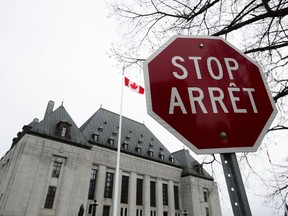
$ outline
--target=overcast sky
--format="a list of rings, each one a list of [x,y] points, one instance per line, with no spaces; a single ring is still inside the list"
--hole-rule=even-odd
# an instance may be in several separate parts
[[[63,102],[64,106],[79,127],[101,106],[118,114],[120,110],[121,71],[123,67],[108,56],[111,44],[119,42],[117,31],[118,26],[113,20],[107,18],[108,11],[103,0],[91,1],[62,0],[38,1],[34,0],[20,1],[9,0],[11,1],[0,1],[0,95],[1,102],[0,113],[0,158],[8,151],[14,138],[24,125],[29,124],[35,117],[42,121],[48,101],[53,99],[56,109]],[[144,122],[146,125],[171,152],[182,149],[183,145],[150,117],[146,113],[146,105],[145,96],[137,94],[125,89],[124,94],[123,115],[140,122]],[[266,189],[252,177],[244,180],[253,215],[269,216],[275,214],[273,210],[265,204],[262,195]],[[220,165],[219,164],[215,177],[220,189],[220,199],[224,216],[232,215],[228,196]],[[284,139],[279,139],[278,145],[273,144],[269,151],[272,160],[279,162],[286,160],[287,151],[284,145]],[[126,75],[143,85],[143,71],[127,71]],[[269,164],[266,154],[262,153],[261,160],[253,161],[254,165]],[[257,170],[265,173],[263,166]],[[193,154],[201,163],[202,157],[197,157]],[[288,136],[282,133],[282,138]],[[263,147],[265,153],[266,143]]]

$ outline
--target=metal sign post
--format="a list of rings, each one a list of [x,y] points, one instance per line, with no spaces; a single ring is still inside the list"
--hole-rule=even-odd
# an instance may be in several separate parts
[[[224,172],[226,182],[231,203],[234,216],[252,216],[245,190],[240,171],[239,167],[235,153],[222,153],[220,155]]]
[[[260,65],[255,62],[231,44],[220,37],[208,36],[195,36],[175,35],[148,58],[144,62],[144,73],[147,108],[148,114],[193,151],[197,154],[211,154],[220,153],[234,216],[251,216],[251,213],[236,157],[235,152],[256,152],[273,120],[277,113],[276,107],[271,95]],[[256,124],[246,124],[252,121]]]

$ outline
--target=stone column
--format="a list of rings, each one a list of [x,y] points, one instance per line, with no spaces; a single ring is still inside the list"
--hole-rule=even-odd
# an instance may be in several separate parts
[[[143,185],[143,198],[144,196],[143,201],[144,201],[143,205],[144,209],[144,214],[142,215],[146,216],[150,216],[150,176],[146,175],[144,176]]]
[[[174,192],[174,185],[173,181],[169,180],[168,183],[168,201],[169,211],[170,215],[175,215],[175,204],[174,197],[175,199]]]
[[[158,178],[157,177],[156,184],[156,203],[157,215],[159,216],[163,216],[163,199],[162,184],[162,179]]]
[[[100,204],[97,207],[96,212],[96,216],[102,216],[103,212],[104,193],[105,188],[106,172],[106,166],[100,165],[99,166],[97,171],[96,187],[96,191],[94,196],[97,201]]]
[[[135,215],[136,215],[136,197],[137,181],[137,174],[133,172],[130,175],[129,183],[128,198],[128,215],[132,216]]]

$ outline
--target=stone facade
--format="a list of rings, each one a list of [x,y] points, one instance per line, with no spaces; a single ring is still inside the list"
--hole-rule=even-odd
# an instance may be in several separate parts
[[[84,215],[92,215],[91,206],[93,200],[97,200],[96,216],[112,216],[113,205],[112,198],[105,195],[107,186],[107,173],[115,173],[116,153],[115,149],[106,146],[94,144],[79,144],[55,138],[42,133],[34,133],[32,128],[31,133],[26,131],[13,142],[12,147],[0,161],[0,216],[31,216],[35,215],[46,216],[50,215],[69,216],[78,215],[79,207],[83,204],[85,210]],[[122,216],[181,216],[184,209],[189,211],[188,215],[203,216],[220,216],[221,212],[217,188],[216,184],[211,177],[203,174],[198,176],[192,173],[183,174],[183,165],[176,160],[179,155],[175,154],[176,162],[171,163],[150,159],[143,155],[139,156],[122,150],[120,163],[119,194],[117,215]],[[122,182],[122,176],[129,178],[127,202],[121,202]],[[93,197],[88,198],[89,189],[93,188],[91,184],[91,174],[93,169],[96,173]],[[151,183],[155,184],[155,192],[156,206],[151,205]],[[142,192],[138,192],[137,181],[142,182]],[[141,204],[137,206],[137,192],[142,198]],[[49,194],[53,197],[52,203],[47,202]],[[115,180],[113,187],[115,190]]]

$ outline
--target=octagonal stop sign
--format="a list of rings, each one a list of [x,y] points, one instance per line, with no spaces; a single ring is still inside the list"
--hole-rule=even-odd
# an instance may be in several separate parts
[[[144,62],[144,73],[148,114],[151,116],[197,154],[256,151],[269,127],[277,112],[260,67],[240,51],[224,40],[219,37],[178,36],[172,38],[161,47]]]

